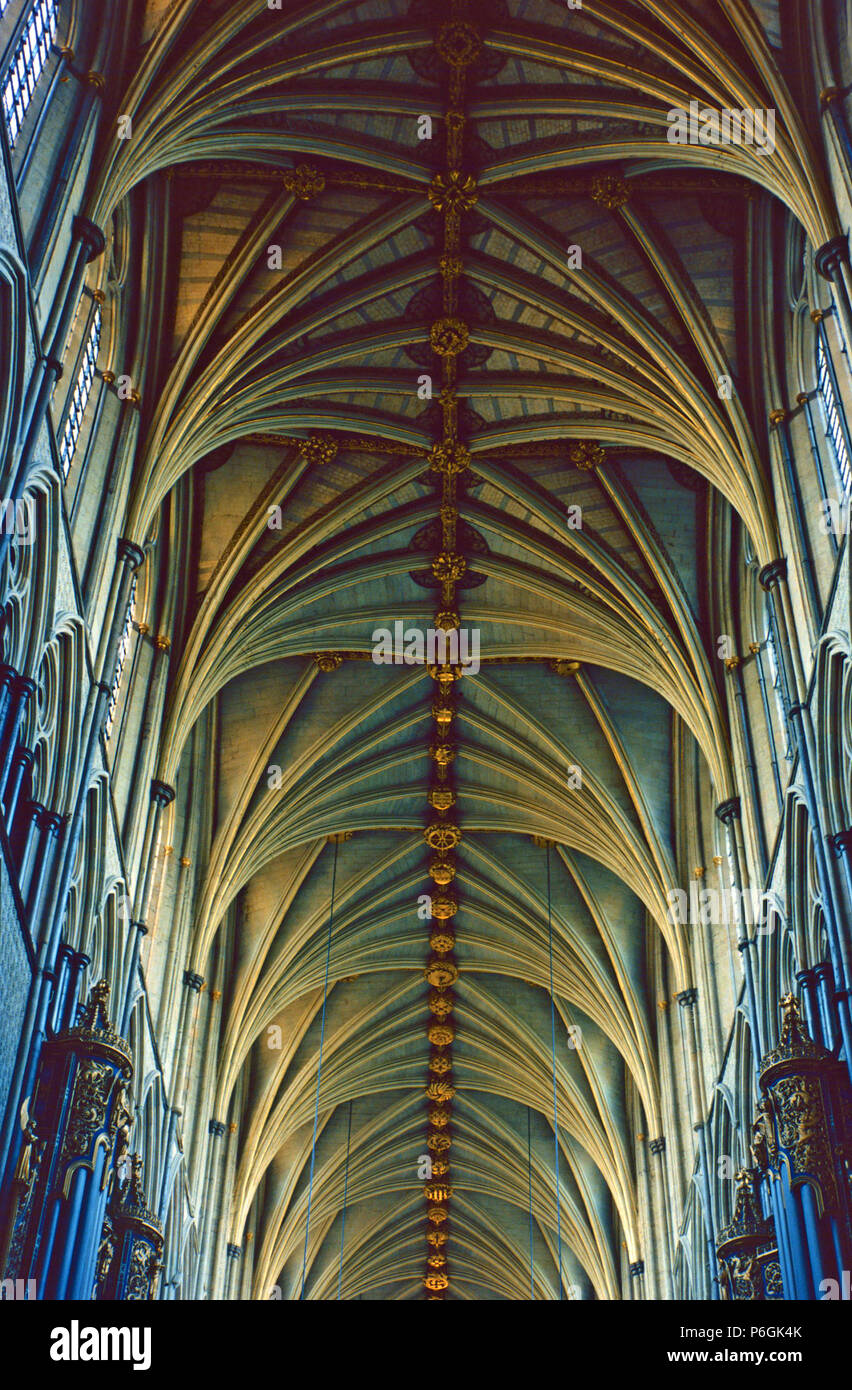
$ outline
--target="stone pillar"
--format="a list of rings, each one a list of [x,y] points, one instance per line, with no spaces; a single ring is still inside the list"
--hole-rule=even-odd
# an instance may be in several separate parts
[[[143,852],[143,876],[137,891],[135,915],[132,925],[135,929],[130,944],[130,957],[127,971],[124,1002],[121,1017],[122,1027],[127,1030],[134,1001],[134,983],[142,938],[148,933],[146,918],[149,902],[153,864],[162,810],[175,799],[175,789],[159,780],[153,780],[151,784],[149,809],[146,828],[145,844]]]
[[[843,233],[827,242],[814,253],[814,264],[817,272],[833,286],[836,292],[835,301],[842,325],[843,333],[847,346],[852,345],[852,307],[850,303],[849,281],[850,261],[848,239],[847,233]]]
[[[227,1301],[230,1297],[231,1289],[236,1263],[242,1256],[242,1251],[240,1246],[229,1243],[226,1249],[226,1254],[228,1262],[224,1297]]]
[[[740,657],[731,657],[724,662],[732,683],[735,703],[738,711],[746,763],[746,771],[753,810],[753,816],[759,862],[758,867],[761,879],[765,878],[768,862],[766,839],[759,794],[752,737],[743,687]]]
[[[226,1123],[216,1119],[210,1119],[208,1126],[209,1139],[206,1146],[203,1189],[205,1196],[204,1207],[199,1224],[199,1256],[196,1273],[196,1284],[193,1293],[197,1300],[205,1297],[205,1281],[207,1281],[207,1293],[212,1296],[212,1286],[215,1263],[215,1250],[211,1249],[214,1226],[213,1218],[218,1192],[221,1186],[221,1171],[224,1161],[224,1146],[220,1147],[215,1141],[224,1138],[227,1132]]]
[[[75,1024],[78,1011],[78,996],[81,977],[90,964],[90,958],[83,953],[71,951],[69,955],[66,985],[59,1007],[56,1030],[67,1029]]]
[[[840,89],[833,86],[824,89],[820,94],[820,108],[823,113],[827,113],[836,133],[839,147],[842,153],[846,168],[847,183],[852,182],[852,143],[846,121],[843,100],[849,89]]]
[[[28,886],[26,906],[29,920],[36,936],[41,915],[41,905],[47,889],[49,877],[59,849],[60,836],[64,823],[64,818],[54,812],[44,809],[40,815],[38,840],[31,878]]]
[[[5,748],[7,741],[7,727],[9,718],[10,706],[13,685],[18,676],[16,671],[9,664],[2,664],[0,668],[0,749]]]
[[[691,1079],[691,1088],[693,1103],[693,1129],[699,1139],[701,1177],[705,1206],[705,1234],[708,1263],[708,1276],[714,1297],[718,1297],[718,1291],[713,1281],[715,1267],[714,1212],[709,1176],[709,1157],[702,1101],[703,1085],[698,1062],[698,1040],[695,1010],[698,994],[695,987],[682,991],[677,997],[677,1002],[683,1011],[686,1058],[686,1063]]]
[[[55,1034],[63,1029],[64,1006],[69,984],[70,965],[74,952],[68,944],[61,943],[57,957],[55,981],[51,1008],[48,1021],[48,1028],[50,1033]]]
[[[664,1136],[650,1140],[649,1147],[651,1153],[657,1161],[652,1166],[652,1177],[662,1224],[661,1241],[664,1247],[665,1259],[665,1276],[669,1299],[674,1300],[674,1287],[673,1278],[674,1260],[671,1231],[671,1207],[669,1199],[666,1165],[666,1142]]]
[[[833,994],[835,985],[834,972],[829,962],[823,961],[814,966],[813,975],[815,980],[818,1015],[822,1024],[815,1034],[817,1041],[821,1041],[829,1051],[833,1051],[836,1044],[834,1010],[835,1002]]]
[[[189,1016],[193,995],[198,996],[204,983],[203,977],[195,972],[185,970],[182,980],[187,990],[182,1001],[175,1055],[175,1073],[173,1085],[173,1096],[180,1113],[182,1113],[183,1093],[185,1088],[188,1063],[187,1033]]]
[[[726,829],[729,856],[732,868],[735,888],[740,904],[740,911],[734,915],[737,934],[737,948],[741,957],[746,989],[755,1057],[762,1052],[762,1034],[760,1014],[758,1009],[753,964],[750,948],[754,946],[754,940],[749,939],[749,924],[746,919],[745,906],[747,899],[743,889],[743,877],[736,828],[741,813],[740,798],[734,797],[721,803],[716,809],[716,817]]]
[[[13,828],[12,848],[17,870],[18,883],[23,899],[27,898],[38,846],[41,838],[42,818],[47,810],[40,802],[28,801],[19,807],[16,822]]]
[[[168,654],[170,650],[170,639],[161,633],[150,642],[151,658],[145,687],[139,737],[134,752],[132,784],[124,819],[125,844],[135,846],[138,842],[137,828],[140,811],[140,802],[144,793],[144,771],[152,738],[156,733],[162,706],[162,696],[168,673]],[[149,636],[148,628],[142,624],[138,629],[143,640]],[[139,858],[140,872],[144,871],[145,853],[143,848]],[[157,783],[164,788],[166,783]],[[150,791],[153,797],[153,783]]]
[[[795,542],[803,581],[803,595],[811,642],[818,636],[822,623],[822,606],[815,574],[811,541],[808,527],[806,523],[799,475],[793,461],[789,427],[789,413],[783,409],[774,409],[769,414],[770,430],[774,431],[779,441],[782,465],[787,488],[792,504]]]
[[[4,805],[8,807],[7,783],[13,778],[15,769],[13,767],[17,750],[18,733],[27,703],[36,689],[35,682],[25,677],[15,676],[8,693],[2,739],[0,743],[0,792]],[[15,799],[20,788],[20,781],[24,770],[22,766],[17,775],[17,786],[15,790]],[[14,811],[14,807],[6,811],[7,825],[10,824]],[[33,754],[29,754],[30,762]]]
[[[639,1260],[629,1265],[629,1272],[632,1282],[632,1297],[634,1301],[644,1301],[644,1289],[643,1278],[645,1271],[645,1266],[643,1261]]]
[[[811,970],[798,971],[796,979],[800,987],[801,999],[804,1008],[807,1025],[812,1037],[819,1039],[822,1033],[822,1024],[815,971]]]

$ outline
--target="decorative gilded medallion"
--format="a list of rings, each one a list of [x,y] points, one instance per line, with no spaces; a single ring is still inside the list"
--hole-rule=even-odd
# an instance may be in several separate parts
[[[472,208],[478,200],[478,192],[475,178],[471,175],[466,175],[454,168],[446,175],[440,172],[435,175],[429,187],[428,195],[433,207],[438,211],[446,210],[458,214]]]
[[[603,464],[605,460],[605,452],[601,445],[596,442],[587,440],[575,440],[570,443],[568,453],[569,461],[580,470],[589,471]]]
[[[343,663],[347,654],[339,652],[314,652],[312,656],[317,665],[322,672],[329,673],[338,669]]]
[[[435,444],[430,451],[430,468],[439,473],[449,475],[456,475],[462,473],[470,466],[470,451],[456,440],[450,440]]]
[[[616,210],[626,204],[629,199],[630,193],[629,185],[621,176],[612,174],[595,174],[591,180],[590,196],[598,204],[610,210]]]
[[[443,1203],[449,1200],[452,1190],[449,1185],[441,1183],[433,1183],[427,1185],[424,1189],[424,1193],[427,1201],[434,1203]]]
[[[476,61],[482,49],[482,40],[476,27],[468,21],[451,20],[441,26],[437,36],[435,47],[441,59],[450,66],[456,68],[467,68]]]
[[[443,989],[447,988],[456,982],[459,976],[458,967],[452,962],[438,958],[433,958],[428,964],[423,975],[434,988]]]
[[[441,357],[452,357],[460,355],[468,345],[470,335],[468,325],[459,318],[449,316],[436,320],[432,325],[430,331],[430,345],[435,353]]]
[[[445,886],[452,882],[455,877],[456,870],[455,865],[450,861],[442,858],[431,860],[428,871],[433,881],[441,886]]]
[[[430,933],[429,942],[431,949],[439,955],[447,954],[453,950],[455,943],[455,938],[454,933],[445,929],[440,930],[434,930]]]
[[[428,800],[431,806],[441,814],[452,808],[456,801],[456,795],[452,788],[441,786],[431,787],[428,796]]]
[[[297,199],[307,201],[324,191],[326,184],[325,176],[318,170],[306,164],[300,164],[291,171],[285,172],[282,177],[282,182],[287,191],[293,193]]]
[[[444,551],[435,556],[431,564],[431,569],[436,578],[442,581],[455,581],[462,578],[467,568],[467,561],[463,555],[456,553]]]
[[[428,1006],[431,1013],[440,1019],[446,1019],[452,1011],[454,1003],[453,997],[450,992],[434,991],[428,997]]]
[[[427,1031],[427,1035],[431,1043],[438,1047],[448,1046],[452,1042],[455,1035],[453,1025],[447,1021],[431,1023]]]
[[[458,903],[456,899],[445,895],[437,895],[432,897],[432,916],[435,920],[444,921],[450,920],[456,913],[458,909]]]
[[[438,851],[448,851],[454,849],[461,841],[461,832],[458,826],[451,823],[436,822],[427,827],[424,833],[424,838],[430,847]]]
[[[315,434],[311,434],[307,439],[297,441],[297,447],[299,455],[308,465],[327,465],[334,459],[338,451],[338,444],[334,439]]]
[[[427,1098],[438,1103],[447,1103],[453,1100],[456,1093],[455,1089],[451,1083],[447,1080],[436,1080],[429,1083],[425,1090]]]

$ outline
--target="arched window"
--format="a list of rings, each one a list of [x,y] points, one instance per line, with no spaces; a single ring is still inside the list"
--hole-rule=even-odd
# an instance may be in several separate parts
[[[820,322],[816,339],[817,391],[824,413],[827,437],[830,442],[840,487],[844,496],[852,495],[852,460],[850,456],[850,442],[832,361]]]
[[[70,466],[76,447],[93,382],[100,342],[102,318],[100,307],[96,303],[77,379],[72,394],[59,449],[63,478],[67,479]]]
[[[3,79],[2,90],[3,113],[8,128],[10,145],[14,146],[37,84],[45,65],[57,27],[57,0],[35,0],[19,43]]]
[[[110,736],[115,716],[121,682],[122,673],[129,649],[137,583],[135,574],[132,580],[126,613],[124,627],[118,650],[116,668],[110,695],[105,731],[106,739]]]

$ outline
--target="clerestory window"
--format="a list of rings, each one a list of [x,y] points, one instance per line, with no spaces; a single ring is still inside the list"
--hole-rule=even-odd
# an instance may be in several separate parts
[[[38,82],[46,63],[57,27],[57,12],[58,0],[35,0],[21,38],[2,81],[2,105],[11,147],[15,144]],[[5,9],[5,0],[0,1]]]
[[[817,335],[817,387],[825,418],[827,437],[831,444],[840,485],[845,496],[849,496],[852,491],[852,463],[841,405],[838,395],[834,371],[822,333]]]
[[[137,578],[134,574],[131,584],[123,631],[118,650],[116,666],[108,706],[105,733],[106,739],[110,737],[117,707],[123,671],[129,649],[133,620],[137,582]]]
[[[96,304],[80,368],[72,394],[64,429],[59,445],[59,452],[63,475],[63,480],[67,478],[80,433],[85,412],[93,384],[100,342],[102,319],[100,307]]]

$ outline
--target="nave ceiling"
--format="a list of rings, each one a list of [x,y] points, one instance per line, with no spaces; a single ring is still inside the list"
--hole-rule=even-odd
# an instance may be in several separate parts
[[[133,113],[133,139],[108,143],[90,217],[114,228],[111,272],[165,287],[144,305],[140,431],[126,534],[141,544],[167,523],[176,560],[167,598],[173,645],[159,777],[210,779],[213,819],[168,812],[167,838],[197,876],[191,969],[218,978],[224,1016],[213,1111],[242,1106],[232,1241],[256,1240],[256,1297],[274,1284],[299,1297],[309,1199],[306,1297],[337,1297],[344,1188],[347,1202],[342,1297],[421,1298],[428,1230],[445,1232],[451,1298],[523,1298],[529,1294],[529,1130],[537,1296],[556,1297],[559,1243],[565,1282],[601,1298],[618,1297],[617,1241],[638,1260],[633,1127],[662,1133],[654,971],[665,954],[675,992],[693,984],[687,931],[667,920],[667,895],[684,875],[682,781],[706,766],[717,802],[736,793],[715,634],[727,628],[724,568],[738,526],[761,564],[780,553],[767,460],[760,336],[749,332],[763,258],[785,204],[817,246],[837,233],[811,140],[777,66],[777,6],[587,0],[577,12],[554,0],[321,0],[276,10],[222,0],[149,4],[149,33],[119,110]],[[714,106],[777,108],[775,153],[669,145],[665,111],[695,98]],[[440,612],[481,635],[477,674],[372,662],[374,629],[433,626]],[[452,1138],[433,1152],[452,1191],[447,1222],[430,1224],[416,1170],[430,1134]],[[146,263],[132,271],[119,263],[132,231],[146,230]],[[559,1125],[560,1228],[554,1200],[553,1036]],[[452,1042],[435,1047],[426,1034],[450,999]],[[457,970],[449,991],[425,978],[427,963]],[[158,925],[148,966],[163,971],[167,937]],[[426,893],[448,914],[430,923],[417,914]],[[311,1161],[320,1044],[322,1072],[313,1181]],[[430,1056],[451,1057],[452,1072],[429,1071]],[[737,383],[730,401],[719,397],[720,374]],[[236,944],[216,956],[227,923]]]

